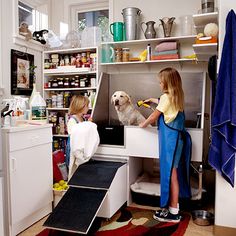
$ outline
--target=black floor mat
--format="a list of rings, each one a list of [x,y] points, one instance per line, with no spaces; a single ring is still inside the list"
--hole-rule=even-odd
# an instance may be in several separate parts
[[[102,189],[109,189],[110,186],[115,175],[117,171],[121,166],[125,164],[125,163],[116,162],[100,161],[92,160],[79,166],[71,178],[68,184],[69,186],[78,187],[84,187]]]
[[[76,232],[86,234],[89,228],[96,216],[96,214],[102,202],[106,195],[107,191],[105,190],[90,189],[84,188],[72,188],[74,187],[68,189],[67,193],[66,193],[53,211],[53,212],[44,223],[44,227],[51,228],[66,231]]]

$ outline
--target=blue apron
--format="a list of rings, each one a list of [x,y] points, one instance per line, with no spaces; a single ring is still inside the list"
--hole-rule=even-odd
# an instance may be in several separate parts
[[[161,197],[160,206],[164,207],[168,206],[169,202],[170,194],[170,187],[171,175],[174,162],[179,158],[179,163],[177,169],[180,193],[179,191],[179,197],[183,198],[187,198],[191,197],[190,182],[189,169],[191,157],[191,138],[187,131],[185,130],[184,125],[185,118],[183,112],[179,112],[175,120],[167,124],[164,121],[164,117],[162,114],[159,119],[158,131],[159,135],[159,145],[160,167],[161,193]]]

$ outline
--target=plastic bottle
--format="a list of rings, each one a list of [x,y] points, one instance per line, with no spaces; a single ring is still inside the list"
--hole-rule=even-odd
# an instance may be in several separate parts
[[[31,109],[31,119],[35,121],[39,121],[43,123],[45,123],[47,122],[46,109],[46,103],[42,97],[39,92],[36,92],[32,100],[30,105]]]
[[[151,48],[150,44],[148,44],[147,49],[147,61],[150,61],[151,59]]]

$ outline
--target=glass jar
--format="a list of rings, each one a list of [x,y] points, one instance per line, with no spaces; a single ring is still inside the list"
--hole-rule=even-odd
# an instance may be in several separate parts
[[[65,78],[64,80],[64,84],[63,87],[65,88],[69,88],[70,87],[69,78]]]
[[[130,49],[128,48],[123,48],[122,51],[122,61],[124,62],[128,62],[129,60],[130,53]]]
[[[58,88],[58,81],[55,77],[52,81],[52,88]]]
[[[57,79],[58,81],[58,86],[59,88],[63,88],[64,84],[64,82],[63,78],[59,78]]]
[[[122,48],[115,48],[115,62],[122,62]]]
[[[50,69],[50,60],[49,59],[45,59],[44,65],[44,69]]]
[[[81,54],[78,53],[76,56],[76,61],[75,62],[76,68],[78,68],[82,66],[81,59]]]
[[[74,87],[79,88],[77,87],[81,87],[80,86],[79,76],[78,75],[76,76],[75,77],[75,83]]]
[[[80,54],[82,55],[81,59],[82,65],[82,67],[86,67],[85,66],[87,62],[87,60],[86,53],[84,53]]]
[[[72,77],[70,83],[70,87],[73,88],[75,87],[75,79],[76,78]]]
[[[67,55],[65,55],[64,60],[65,66],[69,66],[70,64],[69,56]]]
[[[86,78],[87,80],[86,76],[85,78],[80,79],[80,87],[85,87],[86,85]]]

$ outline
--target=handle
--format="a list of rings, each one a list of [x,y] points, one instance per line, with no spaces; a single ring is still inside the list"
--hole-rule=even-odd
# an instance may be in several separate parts
[[[110,60],[111,58],[113,63],[114,55],[114,48],[110,46],[111,53]]]
[[[12,165],[11,163],[12,168],[12,172],[15,172],[16,170],[16,158],[11,158],[11,161]]]
[[[145,22],[141,22],[140,27],[143,33],[145,34],[144,30],[143,29],[142,25],[146,23]]]
[[[114,34],[112,30],[112,26],[115,24],[113,23],[111,24],[110,25],[110,32],[114,37]]]

